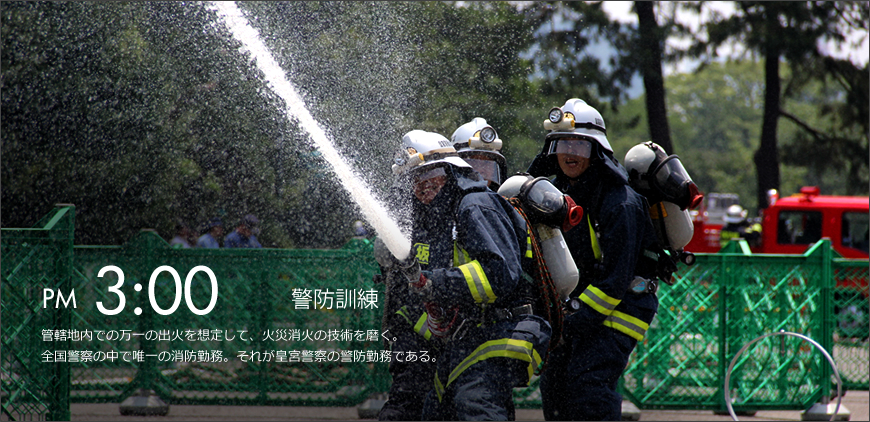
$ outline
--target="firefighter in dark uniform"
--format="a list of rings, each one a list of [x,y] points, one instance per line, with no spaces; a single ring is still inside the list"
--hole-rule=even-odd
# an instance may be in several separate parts
[[[621,400],[617,384],[638,341],[642,340],[657,311],[658,303],[655,290],[653,261],[646,264],[643,251],[656,243],[656,235],[650,220],[647,201],[629,186],[627,172],[613,157],[613,151],[607,139],[604,122],[599,112],[579,99],[569,99],[563,107],[552,109],[544,126],[548,130],[543,151],[533,161],[528,172],[534,177],[555,175],[554,185],[573,199],[585,212],[582,222],[564,234],[571,253],[581,272],[579,283],[567,305],[561,344],[553,350],[541,378],[541,390],[545,419],[550,420],[621,420]]]
[[[422,303],[418,301],[416,296],[410,295],[408,279],[402,274],[396,260],[381,238],[377,237],[374,242],[374,255],[380,266],[380,275],[376,276],[378,280],[386,284],[384,312],[382,331],[390,340],[387,347],[396,358],[390,359],[389,370],[392,380],[387,400],[378,413],[378,419],[400,421],[421,420],[424,402],[427,394],[431,388],[435,372],[437,358],[440,353],[441,342],[433,339],[427,323],[428,315]],[[387,201],[394,210],[401,211],[412,207],[410,186],[398,182],[390,189]],[[429,359],[407,360],[398,356],[407,356],[410,351],[416,354],[425,352]],[[405,223],[409,216],[404,215],[398,221]]]
[[[426,311],[425,327],[442,346],[423,411],[423,420],[514,420],[513,387],[526,386],[546,355],[550,336],[550,325],[534,312],[533,282],[523,277],[523,260],[531,259],[527,253],[530,246],[526,222],[504,198],[487,188],[486,181],[460,158],[448,140],[439,134],[416,130],[404,135],[402,148],[395,160],[393,172],[407,178],[417,199],[414,203],[411,259],[394,258],[393,268],[399,268],[409,282],[408,291]]]
[[[751,247],[759,246],[761,237],[761,225],[757,223],[751,224],[747,219],[748,211],[739,205],[735,204],[728,208],[724,217],[725,225],[721,230],[720,235],[720,246],[725,247],[731,240],[742,239],[746,240]]]

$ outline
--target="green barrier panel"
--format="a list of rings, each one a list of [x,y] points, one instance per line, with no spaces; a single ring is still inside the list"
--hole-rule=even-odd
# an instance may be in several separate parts
[[[858,328],[847,337],[834,334],[838,319],[834,312],[835,298],[838,292],[858,304],[867,304],[867,260],[834,259],[829,241],[822,240],[802,255],[750,255],[744,245],[734,242],[718,254],[699,254],[695,265],[680,269],[674,286],[662,286],[659,292],[660,304],[659,312],[645,340],[638,347],[623,378],[622,387],[625,396],[642,409],[707,409],[726,412],[722,388],[727,366],[741,347],[764,334],[783,330],[803,334],[817,341],[834,355],[846,388],[868,389],[867,322],[863,322],[863,338]],[[824,397],[831,397],[831,369],[820,353],[815,353],[811,345],[794,338],[776,338],[757,343],[742,356],[731,376],[733,404],[736,411],[784,409],[804,410]],[[844,277],[854,283],[851,287],[835,287]],[[844,342],[853,346],[846,350]]]
[[[121,248],[76,247],[76,290],[80,303],[95,304],[99,300],[108,311],[123,309],[115,315],[106,315],[94,306],[78,309],[79,327],[88,326],[95,336],[76,345],[81,349],[111,353],[114,359],[72,364],[72,400],[79,402],[119,402],[138,388],[152,389],[169,404],[346,405],[358,404],[373,393],[388,390],[389,382],[380,329],[383,286],[371,282],[377,268],[369,241],[357,241],[337,250],[219,249],[172,249],[153,232],[144,232]],[[119,289],[126,302],[121,309],[120,294],[108,290],[119,282],[114,272],[97,278],[100,269],[108,265],[118,266],[125,276]],[[207,313],[215,286],[218,292],[212,309]],[[102,341],[95,338],[98,330],[104,330]],[[214,274],[214,281],[205,270],[193,270],[206,267]],[[167,268],[175,269],[178,279]]]
[[[832,356],[837,363],[845,389],[867,390],[870,385],[870,372],[867,367],[870,360],[870,348],[868,340],[870,336],[870,300],[868,300],[868,260],[854,260],[835,258],[831,264],[834,275],[833,313],[836,323],[833,336],[834,346]]]
[[[0,355],[0,398],[2,402],[2,420],[69,420],[69,367],[64,364],[43,364],[43,356],[68,347],[65,341],[54,342],[46,347],[42,340],[42,330],[61,329],[70,326],[69,315],[63,301],[70,301],[75,208],[71,206],[58,205],[54,211],[40,221],[31,229],[2,229],[0,248],[2,275],[0,279],[0,297],[2,301],[0,308],[0,337],[2,344]],[[45,289],[52,292],[51,300],[45,301],[47,307],[43,308]]]
[[[41,414],[50,419],[69,418],[68,401],[119,403],[140,388],[152,389],[169,404],[353,405],[388,389],[390,381],[380,327],[383,286],[371,283],[377,270],[369,241],[353,241],[341,250],[218,249],[172,249],[153,232],[144,231],[123,246],[72,246],[73,207],[56,210],[33,229],[3,230],[3,410],[5,415]],[[659,313],[643,342],[638,345],[620,385],[625,396],[642,409],[658,408],[726,410],[722,389],[726,366],[741,347],[765,333],[782,330],[805,334],[832,351],[846,388],[868,389],[867,260],[850,260],[834,257],[828,241],[821,241],[801,256],[779,255],[751,255],[745,245],[734,241],[719,254],[699,254],[694,266],[680,268],[673,286],[661,286]],[[804,409],[831,393],[831,369],[811,346],[789,336],[760,341],[744,354],[730,377],[735,410]],[[41,309],[42,286],[76,292],[76,309]],[[537,378],[529,388],[514,390],[518,408],[541,407]],[[122,284],[114,270],[98,276],[106,266],[116,266],[125,276]],[[207,312],[215,285],[218,289],[214,307]],[[214,281],[200,266],[206,267],[214,273]]]

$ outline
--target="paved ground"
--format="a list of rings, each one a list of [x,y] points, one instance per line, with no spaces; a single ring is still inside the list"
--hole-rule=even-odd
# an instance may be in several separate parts
[[[357,407],[289,407],[267,406],[213,406],[179,405],[171,406],[168,416],[120,416],[119,404],[72,404],[71,409],[72,421],[135,421],[144,420],[153,422],[172,421],[225,421],[318,420],[359,420]],[[728,415],[717,415],[710,411],[683,410],[679,411],[661,410],[641,410],[640,421],[727,421],[733,419]],[[851,421],[870,421],[870,391],[849,391],[843,398],[842,404],[851,412]],[[752,421],[790,420],[801,421],[801,411],[759,411],[753,416],[739,416],[739,420]],[[538,409],[519,409],[517,413],[517,420],[544,420],[542,412]]]

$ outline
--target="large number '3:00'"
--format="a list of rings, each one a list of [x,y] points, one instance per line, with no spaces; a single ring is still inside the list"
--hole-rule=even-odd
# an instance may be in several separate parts
[[[148,285],[148,296],[152,309],[160,315],[170,315],[176,311],[179,306],[183,296],[190,311],[197,315],[206,315],[216,306],[218,295],[218,287],[216,278],[212,270],[204,265],[196,266],[188,272],[184,284],[184,292],[182,296],[182,284],[178,272],[171,266],[164,265],[157,268],[152,272]],[[101,301],[96,302],[97,309],[105,315],[116,315],[123,311],[126,303],[126,297],[120,289],[124,282],[124,272],[117,266],[110,265],[101,268],[97,276],[101,278],[109,271],[116,273],[118,277],[118,282],[108,288],[108,292],[116,294],[119,299],[119,305],[114,309],[106,309]],[[191,282],[197,272],[204,272],[209,278],[211,285],[211,296],[208,306],[201,310],[196,307],[191,298]],[[175,294],[173,304],[167,309],[161,308],[155,299],[155,286],[158,275],[163,272],[168,272],[173,278],[175,285]],[[137,291],[142,290],[138,282],[135,286]],[[140,312],[137,307],[136,314]]]

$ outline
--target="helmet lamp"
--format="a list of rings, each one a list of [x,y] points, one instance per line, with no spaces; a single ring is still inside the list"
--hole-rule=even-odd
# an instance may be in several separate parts
[[[491,143],[497,138],[495,130],[491,127],[488,126],[481,129],[479,136],[481,140],[485,143]]]
[[[548,115],[548,118],[550,122],[554,124],[558,123],[562,120],[563,116],[563,113],[561,109],[557,107],[553,107],[550,111]]]

